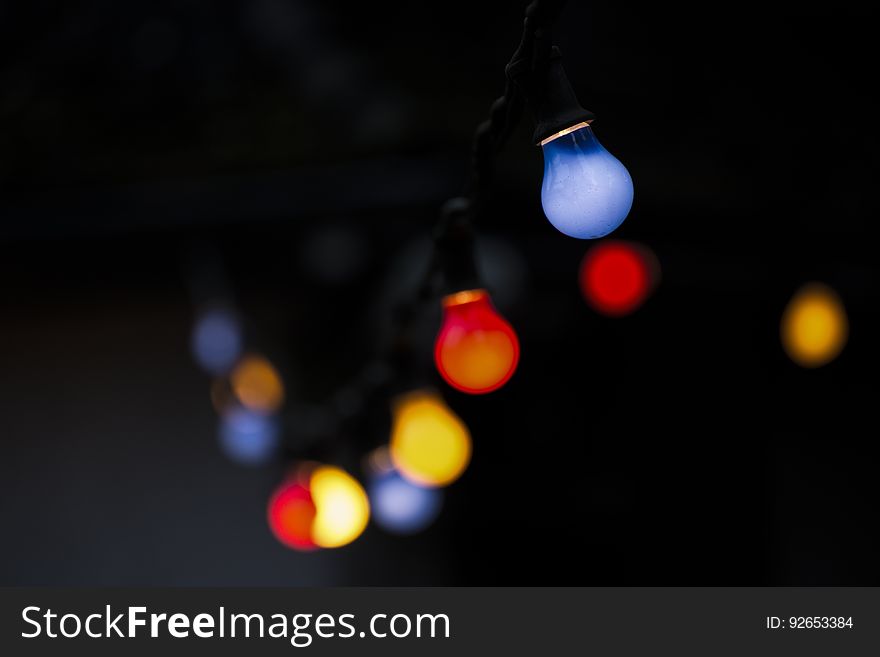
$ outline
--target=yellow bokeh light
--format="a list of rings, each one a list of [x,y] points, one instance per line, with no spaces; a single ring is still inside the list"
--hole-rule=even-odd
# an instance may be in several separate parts
[[[235,395],[244,406],[252,410],[260,412],[273,412],[279,409],[284,400],[284,387],[280,376],[272,364],[262,356],[251,355],[243,358],[230,375],[230,382]]]
[[[312,539],[319,547],[330,548],[341,547],[353,541],[364,531],[369,519],[370,511],[368,498],[360,483],[340,468],[332,466],[319,466],[312,472],[309,487],[316,511],[312,532]]]
[[[459,478],[468,465],[471,455],[471,439],[467,427],[446,405],[438,394],[425,391],[417,391],[400,398],[395,404],[390,448],[392,461],[402,475],[416,484],[427,486],[445,486]]]
[[[825,365],[839,355],[846,343],[849,329],[847,316],[842,302],[837,294],[829,287],[820,283],[810,283],[801,288],[793,297],[783,313],[781,324],[781,339],[785,351],[794,362],[804,367],[811,368]]]

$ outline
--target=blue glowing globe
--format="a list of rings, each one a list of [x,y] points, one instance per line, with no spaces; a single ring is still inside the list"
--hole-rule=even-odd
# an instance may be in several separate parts
[[[192,352],[197,362],[203,369],[212,374],[222,374],[226,372],[234,365],[240,354],[243,344],[242,330],[237,316],[229,311],[221,309],[214,309],[199,316],[194,326],[191,340]]]
[[[438,515],[442,507],[443,495],[441,490],[420,487],[408,481],[395,471],[376,475],[370,483],[369,494],[373,519],[383,528],[394,533],[407,534],[418,532],[432,523]]]
[[[280,442],[280,428],[277,418],[257,413],[241,408],[233,408],[222,414],[219,430],[219,439],[221,448],[228,458],[242,465],[258,465],[268,462],[276,455]]]
[[[583,124],[579,128],[561,133],[542,142],[545,163],[542,190],[542,203],[545,214],[554,227],[566,235],[581,239],[595,239],[609,234],[621,224],[629,213],[633,200],[633,183],[627,169],[599,143],[589,126]]]

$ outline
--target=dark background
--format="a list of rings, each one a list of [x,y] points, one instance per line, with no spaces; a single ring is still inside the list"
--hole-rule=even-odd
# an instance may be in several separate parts
[[[730,8],[724,13],[625,8],[619,3],[570,3],[555,34],[581,102],[597,114],[596,136],[628,166],[637,187],[633,211],[616,235],[650,245],[662,264],[662,283],[646,305],[628,319],[596,316],[579,295],[576,270],[588,244],[563,237],[543,218],[540,207],[541,157],[525,121],[503,154],[491,214],[481,219],[481,250],[498,306],[517,328],[523,347],[520,369],[506,389],[480,399],[445,391],[448,402],[470,425],[476,448],[470,470],[450,489],[440,521],[423,534],[401,539],[372,527],[349,548],[306,555],[290,552],[272,539],[264,520],[265,501],[283,472],[281,464],[251,470],[227,461],[218,450],[207,377],[191,361],[189,335],[207,275],[247,316],[249,345],[268,354],[286,376],[289,422],[315,414],[376,350],[391,300],[414,281],[438,207],[465,182],[472,131],[503,87],[503,68],[519,39],[524,2],[341,3],[295,0],[70,3],[0,2],[0,583],[8,585],[574,584],[880,584],[876,442],[877,255],[868,231],[877,218],[874,26],[866,17],[826,12],[765,16]],[[795,289],[813,279],[836,288],[850,316],[850,341],[838,360],[818,370],[802,370],[787,359],[777,339],[780,313]],[[425,318],[425,360],[437,316]]]

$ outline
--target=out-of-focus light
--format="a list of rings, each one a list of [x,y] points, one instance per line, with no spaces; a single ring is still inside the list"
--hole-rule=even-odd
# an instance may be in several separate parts
[[[835,291],[826,285],[819,283],[809,283],[798,290],[788,304],[783,314],[781,324],[781,340],[786,353],[796,363],[806,368],[815,368],[826,364],[838,356],[844,347],[848,337],[848,321],[844,305]]]
[[[448,485],[460,477],[469,463],[471,454],[471,439],[468,429],[435,392],[417,391],[406,395],[396,401],[394,408],[390,445],[391,458],[396,469],[406,478],[417,485],[433,487]]]
[[[447,383],[458,390],[472,394],[488,393],[501,387],[511,378],[518,364],[520,351],[517,335],[508,322],[500,316],[494,308],[486,291],[480,289],[464,291],[443,298],[443,322],[435,342],[435,362],[438,370]]]
[[[590,249],[582,260],[579,276],[580,287],[585,300],[597,311],[608,316],[619,317],[632,313],[642,305],[655,286],[659,275],[659,268],[653,255],[646,247],[627,242],[614,240],[603,242]]]
[[[270,413],[279,409],[284,400],[284,387],[280,376],[277,371],[267,359],[261,356],[249,355],[242,359],[231,373],[230,380],[233,391],[242,405],[257,412]]]
[[[370,505],[366,494],[360,483],[343,470],[333,466],[319,466],[312,474],[310,481],[310,489],[317,511],[312,529],[312,540],[319,546],[327,548],[339,547],[354,541],[364,530],[370,517]]]
[[[371,505],[373,517],[380,526],[393,533],[406,534],[416,533],[430,525],[437,517],[442,507],[443,495],[442,490],[427,488],[415,485],[395,471],[374,475],[369,486]]]
[[[627,169],[599,143],[587,123],[580,123],[549,137],[541,143],[544,155],[544,175],[542,187],[542,205],[548,220],[562,233],[580,239],[595,239],[607,235],[622,223],[630,211],[633,200],[633,183]]]
[[[264,463],[273,457],[278,448],[280,433],[277,418],[254,412],[244,408],[234,407],[223,412],[220,423],[219,437],[222,450],[232,460],[245,465],[256,465]]]
[[[216,309],[205,312],[198,317],[193,328],[191,339],[191,346],[194,357],[200,366],[209,373],[220,375],[228,372],[239,358],[242,348],[243,341],[240,323],[236,315],[228,310],[220,309]]]
[[[309,489],[299,481],[288,481],[276,490],[269,502],[267,512],[268,523],[272,532],[279,541],[286,546],[298,550],[311,550],[317,547],[312,537],[312,529],[317,511]]]

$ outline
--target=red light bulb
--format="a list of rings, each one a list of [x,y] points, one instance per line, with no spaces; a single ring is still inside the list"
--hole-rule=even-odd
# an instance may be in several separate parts
[[[435,343],[435,362],[438,370],[447,383],[458,390],[472,394],[481,394],[491,392],[501,387],[511,378],[518,364],[520,348],[517,336],[510,324],[498,314],[485,290],[479,289],[459,292],[443,298],[443,322]]]
[[[269,502],[267,513],[269,526],[277,539],[283,544],[291,548],[303,551],[308,551],[318,548],[312,538],[312,529],[317,511],[310,492],[308,488],[298,481],[288,481],[276,490]]]
[[[651,254],[641,247],[622,241],[607,241],[599,244],[588,251],[581,264],[580,273],[580,285],[584,298],[596,311],[609,316],[618,317],[630,314],[643,304],[656,282],[656,271]]]

